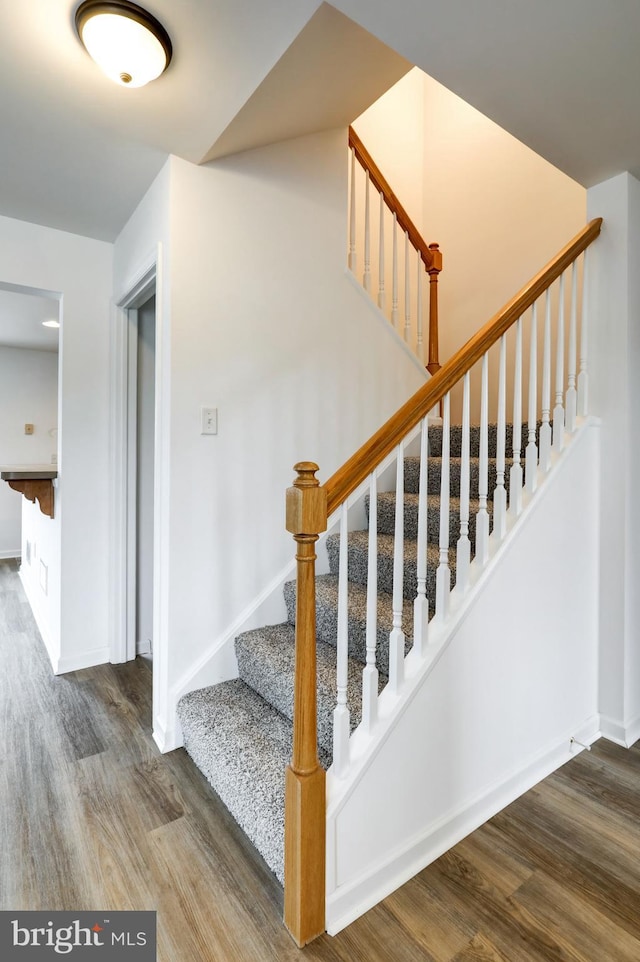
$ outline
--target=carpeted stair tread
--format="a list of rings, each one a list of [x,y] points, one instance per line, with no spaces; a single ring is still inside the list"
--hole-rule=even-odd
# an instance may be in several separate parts
[[[293,720],[293,691],[295,660],[295,626],[285,623],[245,632],[236,639],[235,646],[240,675],[243,681],[288,719]],[[317,645],[317,697],[318,741],[330,756],[333,749],[333,712],[337,701],[336,678],[336,648],[319,641]],[[348,671],[348,701],[351,711],[350,718],[352,731],[359,724],[361,716],[362,663],[349,658]],[[381,685],[386,679],[381,677]]]
[[[284,881],[284,771],[291,758],[292,724],[242,681],[237,679],[192,692],[180,698],[178,715],[183,731],[185,748],[279,880]]]
[[[395,492],[381,492],[377,498],[377,529],[380,534],[394,534],[396,502]],[[404,537],[410,539],[417,539],[419,498],[418,494],[404,492]],[[427,539],[432,542],[437,542],[439,538],[440,520],[440,496],[430,494],[427,499]],[[449,522],[449,538],[451,546],[456,543],[460,535],[460,499],[451,497],[450,501]],[[471,542],[475,545],[475,532],[476,516],[480,506],[479,501],[475,499],[469,499],[469,535]],[[491,518],[493,511],[493,503],[488,501],[487,509]],[[369,510],[369,499],[367,495],[366,504],[367,518]]]
[[[317,638],[335,648],[337,635],[338,579],[335,574],[325,574],[316,577],[316,600]],[[363,664],[366,660],[366,586],[350,582],[348,586],[348,620],[349,656]],[[388,676],[388,640],[392,625],[392,596],[379,590],[377,610],[377,639],[376,658],[378,670]],[[413,633],[413,603],[406,600],[403,605],[403,620],[402,627],[406,637],[405,652],[410,650]],[[296,584],[292,581],[284,585],[284,593],[289,620],[293,625],[295,618]]]
[[[366,587],[368,571],[368,531],[353,531],[349,533],[348,552],[348,580]],[[390,595],[393,589],[394,536],[387,534],[379,534],[377,539],[378,557],[378,589]],[[417,591],[417,542],[413,539],[406,539],[404,543],[403,592],[404,598],[411,601],[415,598]],[[436,572],[439,562],[439,549],[437,544],[430,542],[427,546],[427,571],[426,592],[432,606],[435,599]],[[331,573],[337,575],[339,562],[339,533],[328,537],[326,541]],[[449,552],[449,566],[451,570],[451,586],[455,585],[455,570],[456,556],[455,547],[450,547]]]
[[[420,458],[408,456],[405,460],[404,471],[404,491],[417,494],[419,490],[419,480]],[[428,476],[427,489],[429,494],[439,496],[441,488],[441,456],[431,456],[428,462]],[[462,461],[460,457],[450,457],[450,496],[459,498],[460,492]],[[479,488],[480,466],[480,458],[472,457],[469,464],[469,485],[470,497],[477,498]],[[495,458],[488,458],[488,489],[489,499],[492,499],[497,477],[497,462]],[[508,458],[505,461],[505,486],[508,492],[510,470],[513,460]]]

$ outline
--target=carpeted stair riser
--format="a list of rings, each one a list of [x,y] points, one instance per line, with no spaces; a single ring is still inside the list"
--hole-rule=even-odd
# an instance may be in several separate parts
[[[366,587],[368,568],[368,533],[364,531],[354,531],[349,533],[348,556],[348,578],[350,583],[354,582]],[[392,595],[393,584],[394,539],[392,535],[380,534],[378,538],[378,590]],[[417,544],[415,540],[406,540],[405,544],[403,572],[403,597],[409,601],[415,599],[417,591]],[[427,543],[427,569],[426,592],[432,605],[435,598],[436,572],[439,562],[439,550],[437,544]],[[327,549],[331,573],[337,575],[339,564],[339,535],[333,535],[327,538]],[[451,586],[455,585],[455,571],[456,555],[455,548],[449,548],[449,566],[451,570]]]
[[[292,724],[238,678],[184,695],[178,706],[178,715],[183,732],[185,748],[279,880],[284,881],[284,771],[291,758]],[[331,761],[322,748],[320,753],[323,766]]]
[[[245,632],[236,639],[235,646],[240,678],[286,718],[293,721],[293,695],[295,664],[295,627],[290,624],[281,624]],[[318,741],[328,754],[332,755],[333,723],[333,712],[337,700],[336,677],[336,648],[319,641],[317,645],[317,701]],[[351,709],[350,718],[352,731],[359,724],[361,716],[362,663],[350,658],[348,668],[348,703]],[[380,679],[380,688],[387,681],[385,677]]]
[[[382,492],[377,496],[377,532],[384,534],[395,534],[395,520],[396,500],[394,492]],[[417,539],[418,527],[418,494],[404,493],[404,538]],[[440,519],[440,497],[430,495],[427,504],[427,536],[429,542],[439,543]],[[449,516],[449,545],[454,546],[460,536],[460,503],[458,498],[451,498]],[[476,516],[479,509],[479,501],[471,500],[469,504],[469,537],[473,546],[475,543]],[[493,512],[493,503],[487,502],[487,509],[491,518]],[[367,519],[369,515],[369,497],[366,496],[366,505]]]
[[[338,578],[331,573],[316,577],[316,603],[317,639],[335,648],[337,636],[338,592]],[[366,586],[350,582],[348,594],[348,652],[350,657],[364,664],[366,659]],[[388,640],[392,625],[392,595],[378,592],[376,659],[378,670],[388,676]],[[413,632],[413,601],[404,601],[402,628],[406,636],[405,653],[411,649]],[[292,581],[284,585],[284,595],[290,624],[295,624],[296,583]]]
[[[428,430],[429,456],[442,456],[442,425],[431,425]],[[462,425],[452,424],[450,428],[450,457],[462,457]],[[470,428],[470,456],[479,458],[480,448],[480,427],[473,424]],[[497,456],[497,423],[489,423],[488,428],[488,455],[491,459]],[[507,424],[505,434],[505,455],[512,456],[512,443],[513,433],[511,424]],[[528,422],[522,424],[521,439],[521,456],[524,456],[524,451],[528,441]],[[539,440],[539,430],[542,422],[537,422],[536,431],[536,444]]]

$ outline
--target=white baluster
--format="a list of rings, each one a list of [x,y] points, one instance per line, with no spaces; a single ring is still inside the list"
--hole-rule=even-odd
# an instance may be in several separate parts
[[[337,647],[337,703],[333,715],[333,759],[334,771],[338,777],[343,777],[348,769],[349,759],[350,717],[347,699],[348,677],[348,513],[346,503],[343,503],[341,511],[340,533],[338,602]]]
[[[514,390],[512,441],[513,449],[513,462],[510,472],[509,503],[510,511],[516,516],[520,514],[522,509],[522,489],[523,477],[521,461],[522,427],[522,318],[518,318],[516,325]]]
[[[370,174],[367,169],[365,181],[365,224],[364,247],[364,263],[363,286],[368,293],[371,293],[371,267],[370,248],[371,236],[370,213]]]
[[[553,448],[558,452],[562,450],[564,441],[564,410],[563,405],[564,383],[564,322],[565,300],[565,277],[564,273],[560,276],[559,291],[559,303],[556,348],[556,377],[555,404],[553,412]]]
[[[580,342],[580,367],[577,386],[578,396],[578,413],[584,418],[588,412],[588,294],[588,258],[589,252],[587,248],[584,253],[582,267],[582,296]]]
[[[392,304],[391,321],[394,328],[397,328],[398,320],[398,261],[397,238],[397,217],[394,212],[393,217],[392,250]]]
[[[404,553],[404,442],[400,442],[397,451],[395,519],[394,542],[393,582],[392,606],[393,610],[393,618],[389,644],[389,684],[391,689],[395,694],[399,691],[404,679],[404,659],[405,637],[402,627],[403,605]]]
[[[441,470],[440,509],[439,552],[439,563],[436,575],[436,616],[439,621],[445,620],[448,610],[451,581],[451,574],[448,561],[449,538],[450,494],[450,396],[448,392],[443,402],[442,445]]]
[[[469,537],[469,510],[470,460],[470,372],[464,375],[463,391],[462,436],[460,494],[460,534],[456,548],[456,588],[461,593],[465,593],[469,586],[470,565],[471,557],[471,543]]]
[[[422,291],[422,284],[423,264],[420,252],[418,250],[417,255],[417,332],[416,353],[419,360],[424,364],[423,324]]]
[[[405,248],[404,252],[405,272],[405,311],[404,338],[405,342],[409,344],[411,329],[410,293],[410,273],[409,250],[409,236],[407,231],[405,231]]]
[[[414,603],[414,649],[417,655],[424,655],[428,639],[429,600],[426,596],[427,561],[428,497],[428,417],[422,421],[421,436],[418,511],[417,556],[417,593]]]
[[[488,489],[488,353],[484,353],[482,361],[481,404],[480,431],[479,467],[479,508],[476,519],[476,557],[480,565],[484,565],[488,559],[489,517],[487,509]]]
[[[506,521],[507,497],[505,485],[506,431],[506,334],[503,334],[500,341],[498,410],[496,462],[497,477],[493,500],[494,506],[494,532],[499,541],[506,535]]]
[[[537,404],[537,301],[532,306],[530,337],[528,426],[528,441],[525,454],[525,480],[527,489],[531,494],[536,488],[538,454],[536,440]]]
[[[542,422],[540,430],[539,445],[540,466],[545,473],[549,470],[551,461],[551,436],[550,415],[551,393],[551,290],[547,287],[545,299],[545,313],[543,359],[542,402]]]
[[[348,265],[350,270],[355,273],[356,271],[356,192],[355,188],[356,182],[355,178],[356,164],[355,151],[352,147],[351,152],[350,196],[349,240],[349,246]]]
[[[379,674],[376,665],[377,627],[377,604],[378,600],[377,577],[378,554],[377,549],[377,480],[375,470],[370,477],[369,494],[369,530],[368,553],[367,597],[366,642],[366,664],[363,670],[362,718],[366,731],[371,731],[377,719],[378,681]]]
[[[566,428],[571,433],[575,430],[577,409],[576,370],[577,335],[577,262],[573,260],[571,274],[571,301],[569,335],[568,362],[568,384],[565,401],[566,409]]]
[[[384,196],[380,191],[379,230],[379,278],[378,301],[378,306],[384,314],[386,311],[385,274],[385,259],[384,236],[384,213],[385,209]]]

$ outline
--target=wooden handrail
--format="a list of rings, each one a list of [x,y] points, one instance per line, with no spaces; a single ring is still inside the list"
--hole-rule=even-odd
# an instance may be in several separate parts
[[[382,193],[386,203],[392,212],[396,214],[398,224],[404,232],[408,233],[410,242],[419,253],[428,272],[437,262],[437,255],[438,245],[429,246],[424,240],[418,230],[363,143],[351,125],[349,131],[349,145],[354,151],[357,160],[364,169],[369,172],[370,180],[378,191]]]
[[[350,125],[349,130],[349,145],[359,163],[367,173],[376,190],[381,193],[388,208],[395,216],[398,224],[420,256],[429,275],[429,321],[427,370],[433,375],[440,369],[438,346],[438,282],[443,263],[442,254],[437,243],[427,244],[358,135]]]
[[[421,388],[325,483],[328,516],[332,514],[342,503],[369,475],[406,435],[414,427],[431,411],[486,352],[592,242],[600,234],[602,217],[593,220],[537,274],[495,315]]]

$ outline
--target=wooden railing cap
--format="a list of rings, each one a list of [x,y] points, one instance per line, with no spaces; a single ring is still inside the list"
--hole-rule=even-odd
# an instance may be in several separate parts
[[[293,482],[294,486],[299,488],[319,486],[319,482],[315,475],[320,468],[315,462],[307,461],[300,461],[293,466],[298,475]]]

